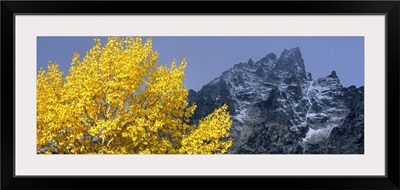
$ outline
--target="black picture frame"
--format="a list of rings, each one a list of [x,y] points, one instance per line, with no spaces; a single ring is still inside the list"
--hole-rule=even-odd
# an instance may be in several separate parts
[[[1,126],[1,189],[396,189],[400,189],[399,170],[399,152],[400,148],[399,123],[399,84],[400,42],[399,38],[400,30],[400,1],[247,1],[224,1],[220,2],[212,1],[108,1],[1,1]],[[386,20],[386,103],[386,176],[315,176],[311,177],[299,176],[276,176],[272,177],[254,176],[180,176],[176,177],[164,176],[117,177],[113,176],[37,177],[33,176],[25,177],[15,176],[14,157],[15,97],[15,49],[14,42],[15,38],[14,19],[16,14],[178,14],[212,14],[216,15],[225,14],[259,14],[300,15],[309,14],[313,15],[362,14],[386,14]],[[161,11],[151,7],[164,7]]]

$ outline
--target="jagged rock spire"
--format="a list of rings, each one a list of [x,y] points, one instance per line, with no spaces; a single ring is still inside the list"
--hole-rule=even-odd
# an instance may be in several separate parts
[[[282,53],[275,66],[271,71],[270,76],[271,79],[278,80],[283,80],[290,77],[296,77],[298,80],[305,81],[310,79],[305,69],[304,61],[299,47],[294,48],[290,49],[285,49]]]
[[[363,109],[355,109],[363,106],[363,88],[355,88],[355,86],[347,88],[342,86],[335,70],[328,75],[313,81],[310,73],[306,72],[300,47],[290,49],[286,49],[281,53],[279,58],[271,52],[258,61],[249,60],[238,64],[204,86],[199,92],[189,91],[189,102],[196,103],[197,108],[192,118],[195,122],[223,104],[227,104],[233,123],[230,133],[235,142],[228,152],[232,153],[255,154],[301,154],[352,153],[363,153],[363,136],[358,132],[363,130]],[[332,130],[333,136],[329,135]]]
[[[332,78],[338,78],[337,74],[336,76],[336,72],[337,71],[333,70],[330,75],[326,76]]]

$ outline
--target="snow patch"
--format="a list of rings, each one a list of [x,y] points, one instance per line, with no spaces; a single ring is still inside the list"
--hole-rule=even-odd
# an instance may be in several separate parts
[[[331,124],[324,128],[316,129],[309,128],[309,130],[306,135],[306,136],[303,140],[303,142],[316,142],[321,140],[321,139],[329,137],[330,134],[333,128],[337,126],[338,125]]]
[[[212,84],[213,85],[219,82],[220,78],[219,76],[218,78],[216,78],[209,82],[208,84]]]
[[[315,118],[323,116],[327,117],[328,116],[324,113],[317,113],[319,114],[315,113],[309,113],[308,116],[310,118]]]
[[[309,86],[307,90],[306,97],[306,98],[309,103],[309,107],[306,113],[306,116],[303,122],[303,125],[306,125],[307,119],[309,117],[309,113],[312,107],[312,103],[310,99],[310,95],[309,97],[310,92],[313,88],[313,83],[311,80],[309,83]]]
[[[277,110],[276,108],[276,112],[281,111],[285,113],[286,113],[286,110],[282,108],[278,108]]]
[[[241,110],[240,110],[239,114],[238,114],[235,116],[233,117],[236,119],[242,122],[243,122],[243,120],[246,116],[246,110],[248,109],[245,108]]]

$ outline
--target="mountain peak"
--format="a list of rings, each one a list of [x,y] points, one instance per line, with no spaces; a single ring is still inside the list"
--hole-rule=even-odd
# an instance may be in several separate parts
[[[304,80],[308,80],[309,78],[305,70],[304,59],[303,61],[301,51],[299,47],[294,47],[296,48],[288,49],[284,49],[284,50],[281,54],[281,55],[271,73],[273,77],[274,78],[278,79],[278,78],[282,79],[291,77],[294,74],[297,78],[301,78]]]
[[[337,71],[333,70],[330,75],[326,76],[327,77],[322,77],[317,80],[318,83],[323,86],[328,87],[331,89],[343,88],[342,87],[344,86],[342,86],[339,78],[336,74],[336,72]]]
[[[284,49],[284,50],[281,54],[281,55],[280,59],[292,57],[295,57],[302,58],[302,56],[301,51],[299,47],[297,47],[293,48],[288,50],[289,49]]]
[[[255,62],[251,59],[253,58],[250,58],[247,63],[247,64],[252,66],[254,63]]]
[[[251,59],[241,62],[204,86],[197,92],[190,90],[188,97],[190,104],[196,103],[197,108],[194,112],[191,123],[198,124],[199,120],[210,114],[217,108],[224,104],[228,105],[228,111],[231,116],[232,122],[230,134],[234,142],[227,153],[241,154],[329,154],[333,151],[346,154],[363,153],[363,146],[356,143],[364,142],[362,134],[363,126],[363,88],[358,89],[354,86],[347,88],[342,86],[335,71],[328,72],[323,76],[313,81],[311,73],[306,72],[299,46],[291,49],[284,50],[279,58],[271,52],[256,62]]]
[[[330,75],[329,75],[326,77],[333,78],[338,78],[337,74],[336,76],[336,72],[337,71],[333,70]]]
[[[295,64],[297,63],[301,65],[305,65],[301,62],[303,62],[302,55],[301,51],[299,47],[294,47],[296,48],[288,49],[284,49],[279,59],[282,62]]]
[[[275,54],[273,53],[269,53],[264,57],[262,58],[253,65],[255,65],[260,67],[260,66],[266,70],[268,71],[272,69],[275,66],[276,60],[277,59]]]
[[[272,53],[269,53],[264,57],[265,59],[276,60],[277,56],[276,58],[276,54]]]

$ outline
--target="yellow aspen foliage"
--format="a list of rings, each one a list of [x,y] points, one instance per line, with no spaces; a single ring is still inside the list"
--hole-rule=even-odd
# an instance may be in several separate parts
[[[216,109],[213,113],[200,120],[198,127],[189,134],[183,138],[181,147],[179,150],[180,153],[193,154],[217,154],[226,153],[228,148],[232,145],[232,140],[228,138],[229,133],[228,132],[232,124],[230,117],[227,111],[227,105],[225,104],[220,108]],[[221,141],[220,138],[225,138],[225,141]]]
[[[158,52],[153,51],[151,38],[142,43],[142,38],[132,38],[110,37],[103,47],[99,39],[95,39],[95,44],[81,60],[79,53],[74,54],[71,63],[71,67],[65,78],[56,63],[49,63],[46,71],[41,68],[37,77],[37,152],[51,154],[217,154],[226,153],[232,142],[229,136],[229,131],[232,124],[226,104],[201,120],[198,125],[189,125],[190,118],[196,109],[196,105],[189,105],[187,100],[188,90],[182,85],[185,78],[184,71],[187,63],[184,59],[179,66],[174,59],[169,67],[165,65],[157,66]]]

